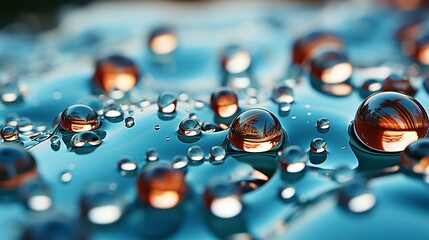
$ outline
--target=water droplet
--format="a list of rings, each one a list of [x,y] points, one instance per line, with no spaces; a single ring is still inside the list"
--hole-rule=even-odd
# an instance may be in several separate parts
[[[328,119],[326,118],[322,118],[318,119],[316,124],[318,129],[323,130],[328,130],[330,127],[330,123]]]
[[[287,86],[280,86],[273,89],[271,97],[275,103],[279,104],[282,103],[290,103],[294,102],[294,96],[293,89]]]
[[[200,161],[204,159],[204,150],[199,146],[192,146],[188,149],[187,154],[188,158],[193,161]]]
[[[202,131],[207,132],[215,132],[217,128],[214,124],[208,122],[204,122],[203,124],[202,122],[201,129]]]
[[[145,108],[151,105],[151,101],[147,99],[144,99],[140,101],[139,105],[141,108]]]
[[[177,99],[175,95],[171,93],[167,92],[164,92],[159,95],[157,103],[158,105],[159,111],[165,113],[171,113],[175,111],[177,103]]]
[[[342,41],[336,36],[332,34],[324,32],[313,32],[299,39],[294,43],[292,51],[293,55],[293,61],[295,64],[302,65],[307,62],[314,57],[315,53],[319,52],[320,49],[327,48],[342,49],[343,45]]]
[[[374,93],[380,91],[381,91],[382,87],[382,81],[374,79],[369,79],[365,81],[364,81],[363,85],[362,83],[361,89],[368,92],[369,93],[368,96],[372,93]]]
[[[402,153],[401,156],[401,165],[402,169],[404,169],[407,174],[413,173],[419,175],[425,175],[425,176],[429,175],[429,138],[422,138],[408,145]]]
[[[337,84],[342,83],[350,78],[353,72],[353,68],[346,56],[342,50],[336,50],[330,49],[325,51],[318,53],[316,55],[312,60],[310,64],[310,71],[315,78],[321,81],[326,84]]]
[[[281,153],[278,159],[280,167],[286,172],[291,173],[297,173],[302,171],[305,169],[307,160],[307,155],[306,153],[301,147],[297,146],[287,146]]]
[[[307,115],[310,116],[311,116],[311,112],[307,112]]]
[[[146,159],[149,161],[154,161],[158,160],[159,156],[159,155],[157,150],[153,148],[149,148],[146,152]]]
[[[33,125],[32,121],[28,118],[24,117],[21,117],[17,119],[17,126],[16,126],[19,132],[23,133],[28,132],[33,130]]]
[[[370,96],[361,104],[356,114],[354,124],[354,135],[366,146],[371,149],[376,150],[390,152],[395,152],[404,150],[407,145],[416,140],[427,135],[429,126],[429,122],[427,114],[422,105],[413,98],[403,94],[394,92],[381,92]]]
[[[137,181],[137,191],[139,200],[155,208],[162,209],[168,209],[176,206],[184,199],[187,188],[184,176],[182,172],[173,168],[170,163],[161,161],[148,163],[144,168]]]
[[[7,124],[5,125],[16,126],[18,121],[19,116],[15,113],[10,113],[6,115],[6,120],[5,118],[6,123]]]
[[[292,115],[291,118],[293,120],[294,120],[298,117],[296,115]]]
[[[335,181],[339,183],[343,184],[351,180],[355,177],[355,172],[351,169],[347,167],[343,166],[339,167],[337,167],[333,172],[332,176]]]
[[[27,152],[22,148],[18,145],[14,144],[4,144],[0,146],[0,189],[12,189],[16,188],[29,181],[37,177],[36,161],[34,159],[31,154]]]
[[[189,118],[195,119],[196,120],[197,119],[197,115],[194,113],[190,113],[189,116]]]
[[[121,106],[117,104],[113,103],[105,107],[104,112],[104,116],[107,118],[121,118],[123,115],[123,110]]]
[[[53,93],[52,91],[51,97],[55,100],[60,100],[62,97],[62,93],[59,91],[54,91]]]
[[[51,144],[55,145],[59,145],[60,143],[61,138],[57,135],[53,135],[50,140]]]
[[[72,176],[71,172],[66,171],[61,173],[60,174],[60,181],[63,183],[68,183],[72,180]]]
[[[117,192],[113,191],[107,186],[101,186],[92,184],[88,186],[85,190],[81,198],[80,202],[80,206],[82,215],[86,217],[91,223],[101,225],[112,224],[120,219],[124,211],[126,205],[124,200]]]
[[[293,198],[295,196],[296,192],[295,188],[294,187],[290,185],[285,184],[281,186],[279,190],[279,196],[284,200],[289,200]]]
[[[216,161],[219,161],[224,159],[226,155],[226,153],[225,149],[219,146],[213,146],[211,149],[210,154],[210,158]]]
[[[170,54],[174,52],[178,46],[178,40],[176,36],[172,31],[172,30],[168,28],[162,27],[163,28],[158,28],[152,31],[149,37],[148,43],[149,45],[149,49],[150,49],[152,53],[159,55],[166,55]]]
[[[169,141],[171,139],[170,136],[166,136],[165,139],[167,141]]]
[[[205,104],[203,101],[199,100],[195,100],[194,103],[195,110],[196,109],[200,110],[204,108]]]
[[[156,130],[159,130],[160,128],[160,124],[159,126],[158,124],[154,126],[155,131]]]
[[[125,126],[128,128],[130,128],[134,126],[135,125],[135,121],[133,117],[127,117],[125,120]]]
[[[243,204],[241,200],[241,193],[239,188],[235,184],[224,182],[212,182],[207,185],[203,195],[205,204],[210,210],[212,214],[218,217],[223,218],[231,218],[236,216],[241,213],[243,208]]]
[[[284,113],[289,112],[291,108],[291,104],[286,102],[283,102],[278,104],[279,110],[279,111]]]
[[[392,74],[387,77],[383,82],[382,91],[387,91],[400,92],[406,94],[410,96],[414,96],[416,94],[417,90],[412,84],[409,76],[402,73],[403,74]]]
[[[118,168],[121,173],[121,175],[126,175],[126,173],[132,172],[136,171],[138,167],[136,162],[132,160],[127,158],[124,158],[118,161]],[[123,173],[125,174],[122,174]]]
[[[47,130],[47,127],[44,123],[40,122],[38,123],[36,123],[34,127],[36,131],[41,132],[43,132]]]
[[[342,187],[340,189],[338,193],[338,199],[341,206],[350,211],[356,213],[361,213],[369,211],[376,203],[376,199],[374,195],[370,192],[364,180],[356,180],[347,183]]]
[[[17,129],[16,128],[16,127],[6,125],[6,126],[3,127],[0,132],[1,136],[5,142],[7,142],[14,141],[19,139],[19,134]]]
[[[27,208],[33,211],[44,211],[49,209],[52,205],[52,200],[50,196],[48,186],[44,183],[40,181],[34,181],[27,184],[20,189],[20,194]]]
[[[101,124],[99,120],[98,115],[91,107],[84,105],[80,104],[76,104],[69,107],[64,110],[61,115],[60,119],[60,124],[63,129],[68,131],[79,132],[87,131],[95,129]]]
[[[244,72],[249,69],[252,61],[251,56],[251,54],[247,51],[241,48],[237,45],[229,45],[231,46],[227,46],[223,52],[221,62],[224,70],[229,73],[232,74],[236,74]]]
[[[240,150],[248,152],[263,152],[275,149],[281,144],[283,137],[283,131],[280,123],[275,115],[265,109],[256,108],[245,111],[238,115],[233,121],[229,130],[228,138],[231,144],[231,147],[235,150]]]
[[[316,138],[312,140],[310,144],[310,149],[312,152],[319,153],[325,152],[327,147],[327,144],[325,140],[321,138]]]
[[[86,147],[97,146],[101,144],[102,142],[101,138],[95,133],[90,131],[86,131],[84,132],[76,133],[71,139],[71,145],[74,147],[80,148],[81,147]]]
[[[22,101],[22,98],[20,90],[18,84],[15,82],[7,82],[6,84],[2,84],[0,91],[0,99],[1,99],[3,103],[7,104],[9,103],[13,103],[17,102]]]
[[[223,118],[231,117],[233,115],[237,112],[238,108],[238,98],[234,91],[228,88],[221,88],[212,93],[210,102],[210,106],[214,113]]]
[[[180,122],[178,130],[179,133],[186,136],[195,136],[200,134],[201,132],[201,127],[198,121],[192,118],[186,118]]]
[[[96,64],[96,69],[93,77],[93,81],[103,90],[109,92],[115,89],[118,89],[123,92],[126,92],[130,90],[136,85],[139,80],[139,72],[137,67],[130,59],[123,56],[117,55],[112,55],[105,58],[98,60]]]
[[[187,167],[189,162],[188,158],[186,156],[178,155],[174,157],[172,163],[172,167],[175,169],[183,169]]]

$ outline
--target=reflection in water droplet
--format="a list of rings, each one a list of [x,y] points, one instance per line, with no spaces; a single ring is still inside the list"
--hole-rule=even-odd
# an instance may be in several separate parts
[[[188,159],[186,156],[178,155],[174,157],[172,163],[172,167],[175,169],[183,169],[187,167],[188,165],[189,160]]]
[[[343,166],[339,166],[341,167],[337,167],[333,172],[333,174],[332,176],[335,181],[339,183],[343,184],[351,180],[355,177],[355,172],[351,169],[347,167]]]
[[[319,153],[325,152],[327,147],[327,144],[325,140],[321,138],[316,138],[312,140],[310,144],[310,149],[312,152]]]
[[[159,130],[160,129],[160,125],[155,125],[154,128],[155,130]]]
[[[217,128],[216,127],[214,124],[207,122],[203,122],[201,126],[201,130],[205,132],[215,132]]]
[[[130,128],[134,126],[135,125],[135,121],[133,117],[127,117],[125,120],[125,126],[128,128]]]
[[[121,107],[117,104],[112,103],[105,107],[104,112],[104,116],[107,118],[119,118],[123,116],[123,111]]]
[[[347,80],[352,76],[353,68],[343,51],[335,50],[330,49],[317,54],[311,62],[310,66],[310,70],[313,76],[317,79],[321,81],[326,84],[338,84],[343,82]]]
[[[165,139],[167,141],[168,141],[172,138],[170,136],[166,136]]]
[[[127,172],[132,172],[136,170],[137,170],[137,163],[134,161],[127,158],[125,158],[118,161],[118,169],[126,173]]]
[[[226,47],[222,54],[222,57],[221,62],[224,70],[229,73],[234,74],[236,74],[244,72],[249,69],[252,61],[251,56],[249,52],[241,48],[237,45],[231,45],[227,47]]]
[[[223,182],[212,182],[207,185],[203,195],[205,204],[210,210],[212,214],[218,217],[223,218],[231,218],[236,216],[241,213],[243,208],[243,204],[241,200],[241,193],[239,188],[235,184]]]
[[[72,179],[72,174],[70,172],[66,171],[61,173],[60,174],[60,181],[63,183],[69,183]]]
[[[402,153],[401,156],[401,166],[403,170],[404,168],[406,174],[415,173],[413,174],[428,176],[429,174],[429,138],[422,138],[408,145]],[[425,181],[428,177],[424,177]]]
[[[50,140],[51,144],[55,145],[59,145],[60,143],[61,138],[57,135],[53,135]]]
[[[219,146],[214,146],[211,148],[210,155],[211,159],[218,161],[225,159],[226,153],[225,149]]]
[[[139,72],[137,67],[130,59],[123,56],[117,55],[112,55],[105,58],[98,60],[96,64],[96,69],[93,78],[94,82],[103,90],[109,92],[115,89],[118,89],[123,92],[126,92],[130,90],[136,85],[139,80]]]
[[[286,102],[283,102],[278,104],[279,110],[279,111],[284,113],[289,112],[291,108],[291,104]]]
[[[298,117],[296,115],[292,115],[291,118],[293,120],[294,120]]]
[[[6,104],[11,103],[22,101],[22,98],[20,90],[18,84],[15,82],[7,82],[6,84],[2,84],[0,91],[0,98],[2,101],[2,102]]]
[[[204,159],[204,150],[199,146],[192,146],[188,149],[187,154],[188,158],[193,161],[200,161]]]
[[[212,93],[210,101],[210,106],[214,113],[223,118],[231,117],[233,115],[237,112],[238,108],[238,98],[235,92],[228,88],[219,88],[214,92]]]
[[[400,92],[406,94],[410,96],[414,96],[416,94],[417,90],[412,84],[409,76],[402,73],[403,74],[392,74],[387,77],[383,82],[382,91],[387,91]]]
[[[370,93],[374,93],[380,91],[382,88],[382,81],[374,79],[369,79],[365,81],[364,82],[361,87],[362,90],[367,91]],[[370,95],[369,93],[368,96]]]
[[[23,133],[28,132],[33,130],[33,125],[32,121],[28,118],[24,117],[19,117],[17,121],[17,126],[16,126],[19,132]]]
[[[168,92],[164,92],[159,95],[157,103],[158,105],[159,111],[165,113],[171,113],[175,111],[177,103],[177,99],[175,95],[172,93]]]
[[[95,133],[90,131],[86,131],[84,132],[76,133],[71,139],[71,145],[78,148],[81,147],[86,147],[97,146],[101,144],[102,142],[101,138]]]
[[[186,136],[195,136],[200,134],[201,132],[201,127],[198,121],[192,118],[186,118],[180,122],[178,130],[179,133]]]
[[[80,104],[76,104],[67,108],[62,112],[61,117],[60,124],[63,129],[69,131],[78,132],[87,131],[95,129],[99,126],[100,122],[97,114],[91,107],[84,105]]]
[[[350,211],[356,213],[361,213],[369,211],[375,204],[376,200],[375,196],[371,193],[367,187],[365,180],[355,180],[357,181],[352,181],[348,183],[341,187],[338,193],[338,199],[341,206]]]
[[[173,168],[170,163],[161,161],[148,163],[144,168],[138,179],[137,184],[138,197],[140,201],[146,203],[155,208],[164,209],[168,209],[176,206],[184,199],[187,188],[184,176],[182,172]]]
[[[273,89],[271,97],[275,103],[279,104],[282,103],[292,103],[294,100],[294,96],[293,89],[287,86],[280,86]]]
[[[31,210],[34,211],[44,211],[49,209],[52,205],[52,199],[51,199],[49,191],[48,186],[40,181],[34,181],[27,184],[22,188],[20,189],[20,193],[26,206]]]
[[[321,130],[326,130],[330,128],[330,123],[328,119],[326,118],[320,118],[319,120],[318,118],[316,125],[317,123],[317,128]]]
[[[275,115],[265,109],[256,108],[250,109],[243,112],[236,117],[231,124],[228,136],[231,145],[234,150],[240,150],[248,152],[263,152],[271,150],[279,146],[282,141],[283,131],[280,123]]]
[[[195,119],[196,120],[197,119],[197,115],[194,113],[190,113],[189,116],[189,118]]]
[[[1,136],[5,142],[14,141],[18,139],[19,139],[19,134],[17,129],[16,128],[16,127],[6,125],[6,126],[3,127],[0,132]]]
[[[29,181],[33,179],[37,176],[36,162],[32,156],[17,144],[4,144],[0,146],[0,189],[12,189],[16,188]]]
[[[178,42],[177,38],[170,28],[157,28],[151,32],[148,42],[149,48],[152,53],[160,55],[166,55],[170,54],[174,52],[178,46]]]
[[[305,168],[307,160],[307,155],[306,153],[301,147],[297,146],[288,146],[283,150],[278,158],[280,167],[285,171],[291,173],[296,173],[301,172]]]
[[[286,185],[282,185],[279,190],[279,195],[282,199],[287,200],[289,200],[295,196],[296,192],[295,188],[293,186],[284,184]]]
[[[428,134],[429,122],[427,114],[422,105],[413,98],[403,94],[394,92],[381,92],[370,96],[359,107],[356,114],[354,124],[354,131],[355,135],[363,144],[371,149],[389,152],[395,152],[402,151],[407,145]]]
[[[146,159],[149,161],[154,161],[158,160],[159,155],[157,150],[153,148],[149,148],[146,152]]]

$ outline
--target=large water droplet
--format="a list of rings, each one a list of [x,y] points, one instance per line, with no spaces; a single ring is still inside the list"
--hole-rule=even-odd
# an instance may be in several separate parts
[[[149,161],[154,161],[158,160],[159,156],[159,154],[157,150],[153,148],[149,148],[146,152],[146,159]]]
[[[416,140],[427,135],[429,126],[429,122],[427,114],[422,105],[413,98],[403,94],[394,92],[382,92],[370,96],[361,104],[356,113],[354,124],[354,133],[363,144],[371,149],[389,152],[393,152],[402,151],[407,145]]]
[[[167,92],[164,92],[159,95],[157,103],[158,105],[159,111],[165,113],[171,113],[175,111],[177,103],[177,99],[175,95],[171,93]]]
[[[84,105],[80,104],[76,104],[71,106],[67,108],[62,112],[61,117],[60,124],[63,129],[68,131],[79,132],[87,131],[95,129],[99,126],[100,122],[97,114],[91,107]]]
[[[204,159],[204,150],[199,146],[192,146],[188,149],[187,154],[188,158],[193,161],[200,161]]]
[[[238,98],[234,91],[230,89],[226,88],[221,88],[211,94],[210,106],[213,111],[219,116],[223,118],[225,118],[229,117],[233,115],[237,112],[238,108]]]
[[[105,107],[104,112],[104,116],[109,119],[113,119],[122,118],[123,114],[123,110],[121,106],[117,104],[113,103]]]
[[[312,140],[310,144],[310,150],[313,152],[317,153],[321,153],[326,151],[327,145],[326,141],[322,138],[316,138]]]
[[[27,152],[18,145],[12,144],[4,144],[0,146],[0,189],[13,189],[20,186],[25,183],[37,177],[36,163],[33,157]]]
[[[307,160],[307,155],[306,153],[301,147],[297,146],[288,146],[288,147],[284,149],[278,159],[279,159],[279,163],[281,168],[286,172],[291,173],[296,173],[301,172],[305,168]]]
[[[49,190],[48,186],[44,183],[40,181],[34,181],[27,184],[22,188],[20,190],[20,194],[25,204],[30,210],[35,211],[44,211],[49,209],[52,205],[52,199],[51,199]]]
[[[224,70],[229,73],[232,74],[236,74],[244,72],[250,68],[252,61],[251,54],[247,51],[241,48],[237,45],[231,45],[227,47],[226,47],[224,51],[223,52],[221,62]]]
[[[172,167],[175,169],[183,169],[187,167],[189,162],[188,158],[186,156],[180,155],[178,155],[174,157],[172,163]]]
[[[186,118],[180,122],[178,130],[179,133],[186,136],[195,136],[200,134],[201,132],[201,128],[200,123],[196,120],[192,118]]]
[[[241,213],[243,208],[243,204],[241,200],[241,193],[239,188],[235,184],[223,182],[210,182],[206,187],[204,194],[204,201],[206,205],[210,210],[211,213],[216,216],[222,218],[231,218],[236,216]]]
[[[243,112],[234,119],[229,130],[228,138],[233,149],[249,152],[263,152],[275,149],[281,144],[283,136],[283,131],[280,123],[275,115],[265,109],[256,108],[250,109]]]
[[[1,136],[5,142],[15,141],[15,140],[19,139],[19,134],[17,128],[13,126],[9,126],[7,125],[2,128],[0,132]]]

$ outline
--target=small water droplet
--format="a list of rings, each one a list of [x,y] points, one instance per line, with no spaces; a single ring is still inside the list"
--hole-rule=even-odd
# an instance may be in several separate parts
[[[291,108],[291,104],[286,102],[282,102],[278,104],[279,108],[280,113],[281,112],[285,112],[283,113],[289,112]]]
[[[280,86],[273,89],[271,97],[274,102],[278,104],[283,103],[290,103],[294,102],[294,96],[293,89],[287,86]]]
[[[210,210],[212,214],[218,217],[223,218],[231,218],[236,216],[241,213],[243,208],[243,204],[241,198],[242,193],[241,192],[237,185],[231,183],[225,182],[210,182],[206,187],[204,194],[204,201],[206,205]]]
[[[158,124],[154,126],[155,131],[156,130],[159,130],[160,128],[160,124],[159,126]]]
[[[1,132],[1,137],[2,137],[4,141],[8,142],[10,141],[14,141],[19,139],[19,135],[18,130],[13,126],[9,126],[7,125],[2,128],[0,134]]]
[[[106,108],[105,106],[104,112],[104,116],[107,118],[121,118],[123,115],[123,111],[122,107],[117,104],[113,103],[111,104],[109,104]]]
[[[51,97],[55,100],[60,100],[62,97],[62,93],[59,91],[56,91],[52,92],[52,93]]]
[[[72,180],[72,176],[71,172],[67,171],[60,173],[60,181],[63,183],[68,183]]]
[[[293,120],[294,120],[298,117],[296,115],[292,115],[291,118]]]
[[[169,141],[171,139],[170,136],[166,136],[165,139],[167,141]]]
[[[71,139],[71,145],[74,147],[80,148],[81,147],[86,147],[97,146],[101,144],[102,142],[101,138],[95,133],[90,131],[88,131],[84,132],[76,133]]]
[[[172,167],[175,169],[183,169],[187,167],[189,162],[188,158],[186,156],[178,155],[174,157],[172,163]]]
[[[118,161],[118,170],[120,171],[121,175],[128,175],[128,173],[131,173],[136,171],[138,167],[136,162],[132,160],[127,158],[123,158]]]
[[[279,192],[279,196],[284,200],[289,200],[293,198],[295,196],[296,192],[295,188],[293,186],[286,184],[284,184],[284,185],[280,187]]]
[[[128,128],[130,128],[134,126],[135,125],[135,121],[133,117],[127,117],[125,120],[125,126]]]
[[[201,132],[201,127],[198,121],[192,118],[186,118],[180,122],[178,130],[179,133],[186,136],[195,136],[200,134]]]
[[[351,169],[347,167],[343,166],[339,167],[337,167],[333,172],[332,176],[335,181],[339,183],[343,184],[351,180],[355,177],[355,172]]]
[[[44,183],[40,181],[33,181],[28,184],[27,184],[20,189],[20,194],[24,200],[25,204],[30,210],[35,211],[45,211],[49,209],[52,205],[52,200],[50,196],[48,186]]]
[[[365,180],[360,180],[351,181],[347,182],[344,186],[339,189],[338,194],[338,199],[341,206],[350,211],[354,213],[361,213],[369,211],[374,206],[376,202],[376,198],[370,191],[367,186]]]
[[[310,148],[312,152],[319,153],[325,152],[327,147],[327,144],[325,140],[321,138],[316,138],[312,140],[310,144]]]
[[[146,159],[149,161],[154,161],[158,160],[159,156],[159,155],[157,150],[153,148],[149,148],[146,152]]]
[[[223,160],[225,158],[226,154],[226,153],[225,149],[219,146],[213,146],[211,149],[210,154],[210,158],[216,161]]]
[[[23,133],[27,132],[32,131],[34,126],[33,125],[32,121],[28,118],[24,117],[19,117],[17,121],[17,128],[19,132]]]
[[[195,109],[200,110],[204,108],[205,104],[203,101],[199,100],[195,100],[194,105]]]
[[[322,130],[326,130],[330,128],[330,123],[328,119],[326,118],[322,118],[318,119],[316,124],[318,129]]]
[[[204,159],[204,150],[199,146],[192,146],[188,149],[187,154],[188,158],[193,161],[200,161]]]
[[[159,111],[165,113],[171,113],[175,111],[176,110],[177,100],[176,96],[173,94],[169,92],[164,92],[159,95],[157,103],[158,105]]]

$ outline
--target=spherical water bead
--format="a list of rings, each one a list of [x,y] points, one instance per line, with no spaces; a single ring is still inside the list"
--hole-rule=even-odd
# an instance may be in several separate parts
[[[149,161],[154,161],[158,160],[159,156],[159,154],[157,150],[153,148],[149,148],[146,152],[146,159]]]
[[[175,169],[183,169],[187,167],[189,162],[188,158],[186,156],[178,155],[174,157],[172,163],[172,167]]]
[[[5,118],[6,125],[15,126],[17,125],[18,118],[19,118],[18,114],[14,113],[10,113],[6,115],[6,120]]]
[[[90,107],[85,105],[79,104],[75,104],[65,109],[62,113],[60,119],[60,124],[63,129],[69,131],[76,132],[80,132],[87,131],[95,129],[100,125],[100,121],[97,113]]]
[[[416,39],[415,43],[414,44],[414,49],[412,49],[411,54],[411,55],[417,62],[422,64],[425,65],[429,65],[429,35],[427,34],[425,35],[423,35]]]
[[[98,146],[99,145],[102,143],[102,139],[95,133],[91,131],[84,131],[86,132],[75,133],[71,139],[71,144],[72,146],[77,148],[84,147]]]
[[[126,203],[122,197],[116,191],[112,191],[108,186],[100,185],[89,185],[85,190],[80,200],[80,207],[82,215],[88,219],[91,223],[99,225],[105,225],[114,223],[118,221],[122,216],[124,212]]]
[[[232,183],[222,182],[212,182],[207,185],[203,195],[204,202],[209,209],[212,214],[218,217],[223,218],[231,218],[236,216],[242,212],[243,207],[243,203],[241,199],[242,194],[238,186]]]
[[[407,172],[411,172],[417,174],[429,175],[429,138],[422,138],[408,145],[405,149],[401,154],[401,167]]]
[[[343,184],[351,180],[355,177],[355,172],[351,169],[347,167],[343,166],[342,166],[335,168],[332,174],[332,178],[337,182],[341,184]]]
[[[302,171],[305,169],[307,160],[307,154],[301,147],[297,146],[287,146],[281,153],[278,159],[280,167],[286,172],[291,173],[297,173]]]
[[[73,176],[71,172],[67,171],[63,171],[65,172],[61,172],[60,175],[60,181],[63,183],[68,183],[72,180]]]
[[[32,122],[29,118],[23,117],[21,117],[17,119],[17,126],[16,126],[19,132],[23,133],[32,131],[34,127]]]
[[[310,71],[313,76],[317,79],[321,81],[326,84],[337,84],[342,83],[350,78],[352,74],[353,70],[352,66],[348,60],[344,52],[336,50],[329,50],[321,52],[315,55],[311,62],[310,67]]]
[[[229,117],[233,115],[237,112],[238,108],[238,98],[235,92],[232,90],[228,88],[221,88],[212,93],[210,101],[210,106],[214,113],[221,117],[225,118]]]
[[[326,48],[335,49],[343,49],[343,44],[341,40],[336,36],[330,33],[322,32],[313,32],[297,40],[294,44],[292,50],[292,61],[296,64],[301,65],[305,63],[315,55],[319,51]]]
[[[20,194],[23,201],[27,208],[33,211],[43,211],[47,210],[51,207],[53,203],[51,198],[50,196],[50,192],[48,186],[44,183],[40,181],[34,181],[27,184],[20,189]]]
[[[289,200],[293,198],[296,194],[296,190],[295,189],[292,185],[288,184],[284,184],[280,187],[279,192],[279,196],[284,200]]]
[[[18,131],[15,126],[10,126],[6,125],[1,129],[0,134],[4,141],[7,142],[14,141],[19,139],[19,135]]]
[[[229,130],[228,137],[229,140],[233,149],[249,152],[263,152],[271,150],[277,147],[281,144],[283,136],[283,131],[280,123],[276,116],[267,110],[259,108],[254,108],[245,111],[238,115],[232,122]]]
[[[356,113],[354,124],[354,132],[356,137],[366,146],[371,149],[376,150],[390,152],[396,152],[404,150],[408,144],[415,141],[419,138],[426,136],[428,132],[429,124],[427,113],[421,104],[411,97],[400,93],[392,92],[381,92],[370,96],[361,104]]]
[[[39,218],[37,221],[32,221],[32,225],[28,226],[23,232],[20,239],[23,240],[52,240],[57,239],[84,240],[88,239],[88,238],[82,229],[79,223],[64,216],[60,215],[52,215],[50,214],[46,220],[46,218],[42,219]]]
[[[177,103],[177,99],[175,95],[172,93],[168,92],[164,92],[160,94],[157,101],[158,107],[160,112],[165,113],[171,113],[175,111]]]
[[[131,172],[133,172],[137,170],[138,166],[136,162],[132,160],[127,158],[124,158],[118,161],[118,170],[122,173],[120,174],[126,175],[126,173]]]
[[[204,150],[199,146],[192,146],[188,149],[187,153],[187,157],[192,161],[200,161],[204,159]]]
[[[96,68],[95,72],[93,76],[93,80],[103,91],[109,92],[115,89],[118,89],[123,92],[126,92],[130,90],[138,83],[139,79],[139,71],[137,67],[132,60],[126,57],[118,55],[112,55],[101,59],[96,62]]]
[[[0,189],[12,189],[16,188],[29,181],[37,177],[36,163],[32,155],[26,151],[18,145],[12,144],[2,144],[0,147]]]
[[[316,138],[312,140],[310,144],[310,149],[312,152],[319,153],[325,152],[327,147],[327,144],[325,140],[321,138]]]
[[[317,120],[316,124],[318,129],[323,130],[328,130],[330,127],[330,123],[328,119],[326,118],[321,118]]]
[[[282,103],[290,103],[294,102],[294,96],[293,89],[287,86],[280,86],[273,89],[271,97],[275,103],[279,104]]]
[[[196,136],[200,134],[201,132],[201,128],[200,123],[196,120],[192,118],[186,118],[180,122],[178,129],[179,134],[187,136]]]
[[[205,132],[214,132],[218,129],[217,128],[214,124],[207,122],[203,122],[201,125],[201,130]]]
[[[119,118],[123,116],[123,110],[121,106],[117,104],[113,103],[112,103],[108,105],[104,108],[104,116],[107,118]]]
[[[18,102],[22,100],[22,97],[21,92],[17,83],[15,82],[8,82],[4,84],[1,84],[0,93],[0,98],[4,104],[6,104]]]
[[[186,193],[187,187],[184,176],[182,172],[173,168],[170,163],[161,161],[148,163],[144,168],[137,181],[137,188],[139,200],[155,208],[162,209],[167,209],[177,206],[184,198]]]
[[[369,190],[365,181],[361,179],[356,179],[358,180],[351,181],[347,183],[339,189],[338,194],[338,200],[340,205],[351,212],[356,213],[361,213],[369,211],[376,203],[376,198]]]
[[[210,151],[210,158],[216,161],[219,161],[224,159],[226,155],[226,153],[225,149],[219,146],[213,146]]]
[[[130,128],[134,126],[135,125],[135,121],[133,117],[127,117],[125,120],[125,126],[128,128]]]
[[[289,112],[291,108],[291,104],[286,102],[282,102],[278,104],[279,110],[279,111],[284,113]]]
[[[197,119],[197,117],[196,113],[190,113],[188,117],[193,119]]]
[[[381,91],[381,90],[383,86],[383,82],[379,80],[373,79],[369,79],[364,81],[361,87],[362,90],[367,92],[371,94],[376,92]]]
[[[60,143],[61,138],[57,135],[53,135],[50,140],[51,144],[55,145],[59,145]]]
[[[232,74],[236,74],[244,72],[250,68],[252,62],[252,58],[250,52],[241,48],[240,46],[236,45],[230,45],[225,48],[222,54],[221,59],[221,63],[224,70],[228,73]]]
[[[172,53],[177,49],[178,45],[178,40],[176,36],[171,29],[167,28],[157,28],[150,33],[149,39],[148,41],[149,49],[152,53],[162,55],[167,55]]]
[[[160,124],[159,126],[158,124],[154,126],[155,131],[156,130],[159,130],[160,128]]]
[[[417,90],[412,84],[409,76],[404,74],[391,74],[384,80],[382,88],[382,91],[387,91],[400,92],[406,94],[410,96],[414,96],[416,94]]]

